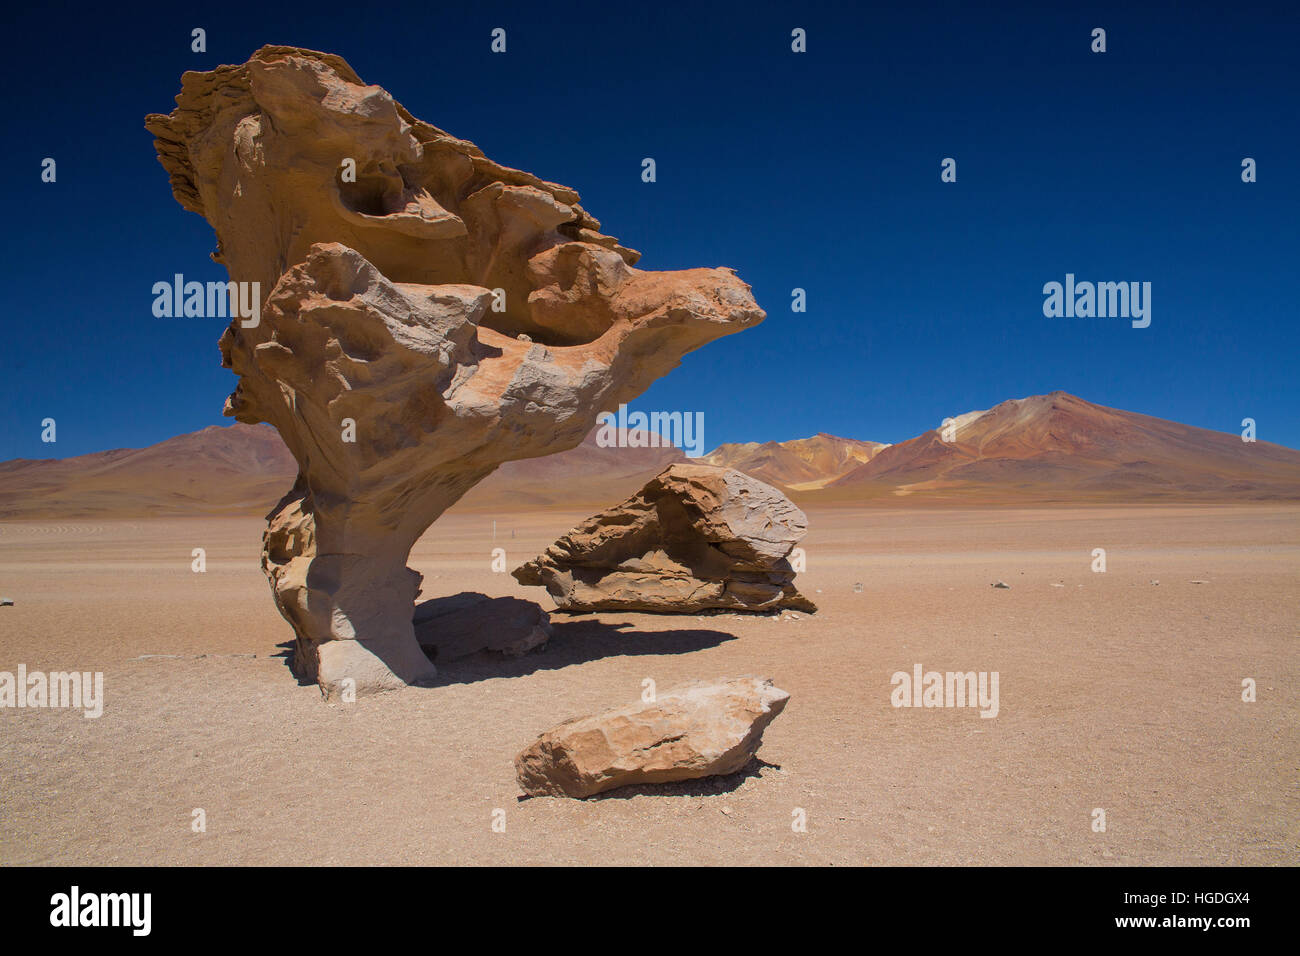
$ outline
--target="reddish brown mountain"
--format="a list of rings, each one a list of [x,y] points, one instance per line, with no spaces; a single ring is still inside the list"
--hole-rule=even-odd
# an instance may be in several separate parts
[[[797,441],[725,445],[699,460],[736,468],[790,490],[805,502],[976,502],[1300,499],[1300,451],[1098,405],[1062,392],[1001,403],[990,410],[957,416],[954,441],[946,443],[937,429],[891,447],[822,435]],[[276,433],[266,425],[211,426],[143,449],[122,449],[58,460],[0,461],[0,519],[212,514],[265,514],[290,485],[297,468]],[[673,448],[598,447],[594,432],[577,448],[553,456],[507,463],[473,490],[456,507],[481,511],[550,507],[596,510],[624,499],[683,453]]]
[[[0,463],[0,518],[41,517],[83,517],[103,515],[136,515],[266,513],[291,484],[297,467],[278,435],[270,426],[237,424],[228,427],[212,426],[141,449],[120,449],[69,458],[40,460],[16,459]]]
[[[1106,500],[1300,498],[1300,452],[1266,442],[1244,442],[1239,435],[1216,432],[1094,404],[1061,391],[1003,403],[989,410],[956,417],[953,441],[945,441],[939,429],[887,448],[830,485],[826,491],[835,498],[866,498],[890,495],[920,495],[926,497],[995,497],[1001,500]]]
[[[121,449],[64,459],[0,461],[0,518],[61,518],[201,514],[265,514],[290,487],[298,468],[275,430],[265,425],[234,424],[228,427],[212,426],[141,449]],[[507,463],[463,498],[461,507],[490,510],[572,504],[599,508],[628,496],[670,463],[685,458],[676,448],[598,447],[594,430],[578,448],[548,457]]]

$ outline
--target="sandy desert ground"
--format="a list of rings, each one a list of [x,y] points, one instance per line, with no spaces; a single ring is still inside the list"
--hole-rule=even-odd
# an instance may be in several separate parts
[[[817,615],[780,619],[734,616],[560,615],[548,649],[514,661],[472,659],[443,665],[438,686],[334,705],[290,676],[284,658],[289,629],[276,613],[257,561],[263,524],[257,517],[0,523],[0,593],[17,603],[0,609],[0,670],[103,670],[106,704],[99,720],[60,710],[0,710],[0,864],[643,864],[1300,864],[1299,687],[1300,506],[1263,504],[1010,510],[812,508],[801,589],[822,605]],[[540,732],[563,719],[635,701],[647,676],[663,690],[682,680],[748,673],[769,676],[794,696],[764,737],[761,766],[730,778],[613,793],[593,800],[519,799],[511,758]],[[550,600],[491,570],[492,522],[513,566],[534,555],[588,512],[539,511],[518,515],[452,512],[432,528],[412,555],[428,597],[466,589]],[[889,676],[920,663],[927,669],[1000,672],[1000,714],[983,720],[975,709],[893,709]],[[1095,547],[1107,548],[1108,572],[1090,571]],[[206,548],[207,572],[191,572],[192,548]],[[1258,701],[1241,701],[1245,677],[1257,680]],[[206,833],[191,832],[193,809],[206,811]],[[1106,810],[1106,833],[1092,831],[1093,808]],[[807,833],[791,829],[796,809],[806,812]],[[491,829],[496,809],[505,811],[505,832]]]

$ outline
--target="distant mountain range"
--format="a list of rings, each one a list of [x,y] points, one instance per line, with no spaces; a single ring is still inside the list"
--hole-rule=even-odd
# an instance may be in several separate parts
[[[950,424],[895,445],[825,435],[790,441],[722,445],[699,460],[738,469],[785,489],[799,502],[1004,502],[1300,499],[1300,451],[1097,405],[1061,391],[950,417]],[[266,513],[289,487],[297,469],[291,456],[269,425],[212,426],[141,449],[122,449],[64,459],[0,461],[0,518]],[[463,498],[456,508],[479,510],[558,507],[600,508],[621,501],[668,464],[686,457],[676,448],[599,447],[594,430],[580,446],[556,455],[507,463]]]
[[[708,463],[737,469],[770,484],[797,491],[818,489],[846,475],[861,465],[869,462],[881,451],[891,446],[877,442],[848,439],[821,433],[810,438],[779,442],[725,444],[699,459]]]
[[[267,513],[287,490],[297,472],[296,462],[271,426],[236,424],[227,427],[212,426],[141,449],[119,449],[64,459],[0,461],[0,518],[135,515]]]
[[[227,427],[212,426],[141,449],[121,449],[64,459],[0,461],[0,519],[60,517],[266,514],[292,485],[298,467],[272,426],[237,423]],[[594,429],[579,447],[551,456],[506,463],[462,498],[458,508],[485,510],[575,505],[597,509],[630,496],[671,462],[686,460],[683,452],[673,447],[599,447]]]

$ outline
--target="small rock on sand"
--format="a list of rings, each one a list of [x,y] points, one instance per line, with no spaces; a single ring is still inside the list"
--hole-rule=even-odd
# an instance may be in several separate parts
[[[670,782],[734,773],[746,765],[759,747],[764,729],[783,709],[790,696],[763,678],[745,677],[706,682],[698,680],[659,694],[653,703],[638,703],[597,715],[568,720],[547,731],[515,758],[518,782],[525,794],[565,796],[580,798],[627,785]]]

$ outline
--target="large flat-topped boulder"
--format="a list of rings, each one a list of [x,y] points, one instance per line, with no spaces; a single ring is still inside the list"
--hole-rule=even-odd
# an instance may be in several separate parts
[[[365,84],[337,55],[268,45],[243,64],[184,74],[175,111],[145,120],[178,203],[206,218],[218,235],[214,259],[226,265],[233,283],[257,283],[260,316],[233,319],[220,342],[223,364],[240,377],[225,412],[243,423],[268,422],[277,428],[301,469],[297,482],[268,518],[263,561],[277,605],[296,633],[295,666],[326,691],[363,694],[429,680],[435,670],[414,634],[412,619],[421,576],[405,566],[412,545],[437,517],[503,462],[547,455],[578,446],[602,412],[632,400],[694,349],[764,319],[747,286],[726,268],[651,273],[633,267],[639,255],[605,234],[573,190],[491,161],[476,146],[416,119],[380,87]]]
[[[524,585],[544,586],[562,611],[604,611],[617,610],[684,613],[718,609],[765,612],[787,609],[816,611],[815,605],[796,590],[789,555],[808,527],[806,516],[779,490],[733,469],[679,462],[670,466],[625,502],[590,518],[558,540],[545,553],[516,569],[513,576]]]
[[[742,677],[712,681],[695,681],[658,694],[652,702],[641,702],[596,715],[568,720],[547,731],[515,758],[517,781],[526,795],[548,795],[581,798],[624,786],[673,782],[734,773],[744,768],[754,756],[767,726],[780,714],[791,696],[766,678]]]

